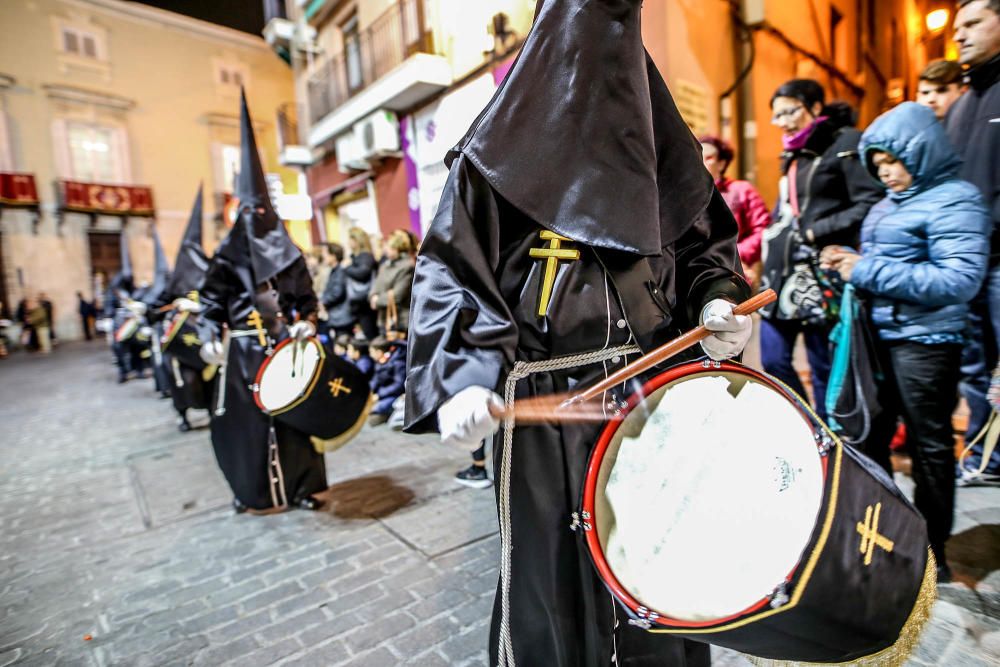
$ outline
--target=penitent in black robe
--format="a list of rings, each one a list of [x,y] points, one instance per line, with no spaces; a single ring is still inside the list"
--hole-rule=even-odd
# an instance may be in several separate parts
[[[495,389],[507,400],[557,393],[588,385],[694,324],[704,304],[718,296],[741,302],[750,292],[739,271],[736,224],[704,168],[699,148],[641,43],[640,0],[539,0],[535,22],[518,58],[496,95],[449,157],[450,173],[437,214],[422,244],[415,271],[410,322],[406,428],[415,432],[436,430],[436,410],[448,399],[473,384]],[[496,489],[501,530],[501,566],[490,640],[490,662],[500,666],[603,667],[608,665],[694,667],[710,663],[708,646],[660,634],[648,634],[632,625],[593,572],[581,537],[571,530],[572,514],[578,510],[588,457],[601,425],[565,424],[504,429],[495,436]],[[622,387],[613,398],[622,398],[631,387]]]
[[[462,155],[453,164],[437,218],[424,241],[417,264],[411,315],[409,373],[406,390],[409,431],[435,430],[436,409],[451,396],[471,384],[494,388],[503,396],[520,398],[563,392],[605,377],[638,356],[635,343],[650,347],[695,324],[702,305],[719,296],[739,302],[748,296],[747,283],[730,268],[737,266],[735,222],[717,194],[695,224],[658,257],[644,258],[564,240],[560,247],[579,251],[579,260],[560,261],[546,316],[537,315],[547,260],[530,257],[531,249],[549,247],[551,242],[540,238],[544,228],[506,202]],[[570,530],[572,513],[578,510],[588,456],[601,425],[574,425],[518,427],[513,430],[509,477],[504,479],[504,432],[496,435],[495,464],[502,531],[508,492],[510,517],[509,636],[517,664],[554,666],[609,665],[614,647],[621,665],[703,665],[709,662],[707,646],[633,629],[593,572],[579,535]],[[592,362],[548,372],[532,372],[527,363],[601,351]],[[496,598],[491,636],[491,662],[497,665],[505,595],[502,577]]]
[[[256,334],[246,335],[253,328],[247,323],[254,309],[260,313],[272,345],[287,337],[287,328],[278,313],[306,318],[316,310],[317,304],[304,259],[300,257],[262,286],[254,287],[249,265],[237,265],[218,253],[212,260],[200,295],[205,317],[230,328],[230,344],[224,376],[225,388],[223,415],[215,412],[219,399],[219,383],[223,381],[221,370],[212,402],[211,438],[218,463],[237,500],[251,509],[261,510],[296,505],[311,495],[327,488],[324,458],[312,445],[308,435],[271,419],[256,406],[251,389],[266,352]]]

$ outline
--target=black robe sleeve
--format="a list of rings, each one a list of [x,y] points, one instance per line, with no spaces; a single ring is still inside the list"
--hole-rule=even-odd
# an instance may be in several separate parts
[[[743,275],[736,242],[738,227],[727,205],[719,193],[715,191],[708,206],[688,231],[676,242],[677,292],[678,303],[682,305],[688,320],[684,329],[699,325],[700,312],[706,303],[717,298],[724,298],[738,304],[750,297],[750,287]]]
[[[499,259],[498,209],[492,188],[461,155],[453,164],[442,196],[440,206],[418,256],[412,294],[406,390],[406,431],[416,433],[436,430],[436,412],[440,405],[461,390],[474,385],[495,389],[503,372],[513,364],[518,335],[513,316],[501,295],[495,278]]]
[[[222,258],[213,258],[206,274],[205,281],[199,293],[199,300],[203,308],[202,315],[209,320],[219,324],[228,323],[228,303],[234,286],[239,284],[237,277],[233,274],[227,261]]]
[[[310,319],[312,315],[316,313],[318,306],[318,301],[312,286],[312,280],[309,274],[304,258],[300,257],[281,273],[277,279],[280,303],[282,310],[286,315],[289,322],[293,321],[292,314],[297,314],[298,318],[303,320]]]

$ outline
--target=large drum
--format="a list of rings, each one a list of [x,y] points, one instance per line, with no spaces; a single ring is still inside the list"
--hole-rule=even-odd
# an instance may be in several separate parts
[[[207,329],[204,325],[200,326],[196,317],[192,317],[190,312],[181,312],[173,317],[169,323],[161,339],[161,347],[163,352],[171,355],[184,365],[196,370],[203,370],[207,365],[200,355],[200,350],[203,343],[208,342],[209,338]]]
[[[338,357],[327,354],[317,338],[308,338],[302,341],[287,339],[278,344],[259,369],[253,389],[255,401],[261,410],[278,420],[319,439],[343,444],[360,429],[370,408],[370,391],[367,379],[353,364]],[[331,449],[336,445],[327,445],[327,450]]]
[[[590,458],[579,517],[588,551],[601,579],[631,617],[629,622],[651,632],[670,633],[731,648],[767,660],[840,663],[878,654],[878,664],[901,664],[916,641],[935,597],[935,567],[923,519],[878,466],[837,440],[798,397],[771,378],[736,364],[699,362],[677,366],[648,382],[605,428]]]

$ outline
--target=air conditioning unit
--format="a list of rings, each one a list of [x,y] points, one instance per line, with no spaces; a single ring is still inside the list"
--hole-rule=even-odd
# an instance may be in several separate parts
[[[349,173],[355,171],[363,171],[369,169],[370,165],[365,158],[357,133],[349,131],[335,139],[335,151],[339,170],[344,173]]]
[[[356,139],[361,149],[363,159],[368,160],[400,156],[400,134],[399,125],[395,112],[380,110],[355,123],[353,128]]]

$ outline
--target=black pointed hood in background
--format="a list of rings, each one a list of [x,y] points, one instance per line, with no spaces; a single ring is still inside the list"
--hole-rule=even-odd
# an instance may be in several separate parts
[[[130,284],[134,282],[134,277],[127,235],[127,231],[123,228],[120,234],[120,251],[121,267],[119,273],[120,278]]]
[[[152,225],[152,235],[154,250],[154,271],[152,283],[145,291],[142,297],[143,302],[150,306],[159,305],[160,300],[164,296],[167,285],[170,280],[170,268],[157,231],[155,224]]]
[[[301,252],[291,239],[271,203],[266,180],[262,167],[244,92],[241,96],[241,162],[237,180],[235,195],[239,202],[236,224],[221,244],[217,253],[237,265],[244,265],[249,262],[256,284],[265,283],[301,257]]]
[[[202,244],[203,196],[203,186],[200,184],[190,215],[175,261],[173,272],[166,288],[166,296],[171,299],[185,296],[190,292],[199,290],[201,286],[208,267],[208,260]]]
[[[552,231],[590,245],[645,255],[658,255],[664,247],[681,236],[708,205],[714,185],[702,161],[700,146],[679,113],[664,82],[642,44],[640,28],[641,0],[539,0],[532,28],[513,67],[492,100],[451,155],[448,163],[459,151],[471,161],[497,192],[521,211]]]

